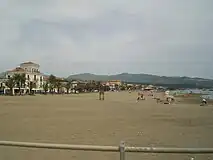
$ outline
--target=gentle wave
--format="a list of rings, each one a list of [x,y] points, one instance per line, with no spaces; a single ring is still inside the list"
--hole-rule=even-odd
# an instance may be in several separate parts
[[[179,90],[171,91],[170,94],[174,95],[174,94],[178,95],[189,94],[190,93],[199,94],[203,95],[201,97],[208,99],[209,99],[213,100],[213,91],[211,90],[206,90],[192,89],[187,89],[185,90]]]

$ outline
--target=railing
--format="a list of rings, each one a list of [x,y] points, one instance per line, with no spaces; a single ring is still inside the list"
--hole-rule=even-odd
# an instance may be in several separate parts
[[[213,148],[166,148],[142,147],[133,147],[125,146],[125,143],[122,141],[119,146],[105,146],[85,145],[78,145],[58,144],[38,143],[21,142],[5,141],[0,141],[0,146],[20,147],[29,148],[36,148],[51,149],[70,150],[79,150],[88,151],[115,152],[120,152],[120,160],[125,160],[125,153],[128,152],[133,152],[152,153],[157,153],[184,154],[213,154]]]

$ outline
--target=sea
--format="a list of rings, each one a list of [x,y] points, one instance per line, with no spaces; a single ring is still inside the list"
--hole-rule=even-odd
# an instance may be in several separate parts
[[[204,98],[208,99],[213,100],[213,90],[209,90],[207,89],[203,90],[197,89],[188,89],[184,90],[178,90],[170,91],[170,94],[174,95],[173,94],[179,95],[192,93],[197,94],[201,94],[201,97]]]

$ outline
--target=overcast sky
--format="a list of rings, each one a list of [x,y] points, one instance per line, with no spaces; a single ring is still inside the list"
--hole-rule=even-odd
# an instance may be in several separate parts
[[[55,74],[59,76],[67,76],[71,74],[88,72],[99,74],[112,74],[124,72],[135,73],[146,73],[171,76],[195,76],[213,78],[213,0],[0,0],[0,71],[8,70],[15,67],[20,63],[26,61],[32,61],[40,64],[42,72]]]

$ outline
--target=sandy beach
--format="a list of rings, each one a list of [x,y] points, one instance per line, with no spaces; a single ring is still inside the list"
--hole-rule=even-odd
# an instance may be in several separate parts
[[[12,97],[0,96],[0,140],[34,142],[60,143],[69,144],[119,145],[121,140],[125,141],[127,145],[134,146],[172,147],[213,147],[213,143],[211,140],[213,133],[213,110],[212,106],[202,107],[195,103],[179,103],[171,105],[158,104],[150,96],[144,101],[136,102],[137,92],[127,93],[129,92],[117,92],[113,93],[106,93],[106,97],[105,101],[99,101],[97,93],[73,95],[21,96]],[[119,153],[88,152],[78,151],[62,151],[56,150],[12,148],[10,147],[0,147],[0,159],[9,160],[21,160],[25,159],[36,160],[62,160],[79,159],[77,160],[90,159],[115,160],[119,159]],[[142,159],[156,160],[171,159],[175,160],[186,159],[190,159],[190,157],[196,157],[196,159],[203,160],[208,158],[213,159],[213,155],[197,155],[195,156],[187,155],[149,154],[137,153],[127,153],[127,159],[141,160]]]

